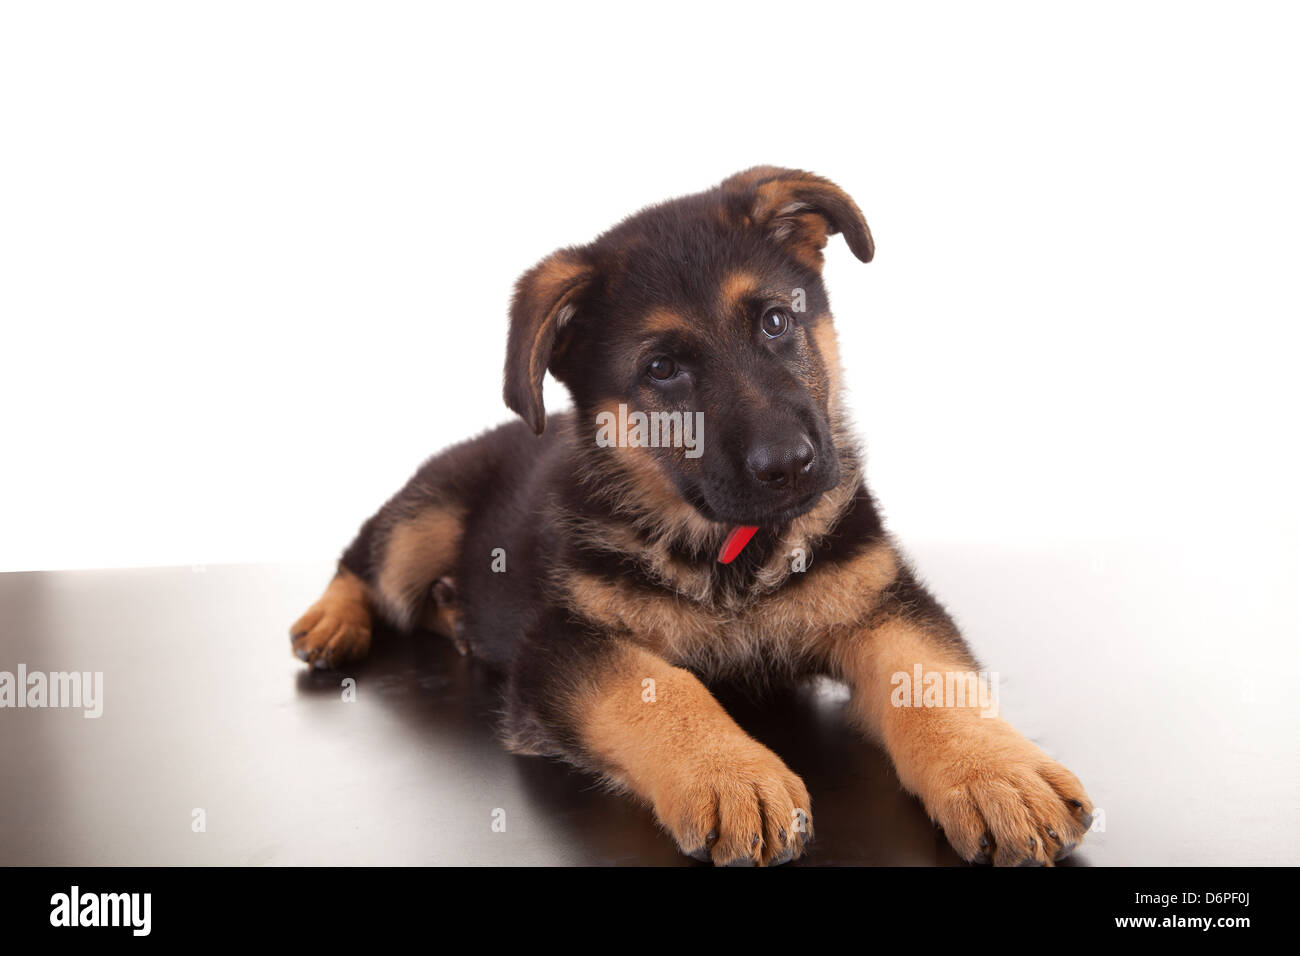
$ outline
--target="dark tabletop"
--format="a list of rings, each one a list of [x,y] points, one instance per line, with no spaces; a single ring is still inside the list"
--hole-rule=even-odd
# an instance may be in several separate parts
[[[0,864],[696,864],[679,856],[646,809],[601,789],[592,778],[549,760],[508,755],[493,737],[498,677],[436,637],[378,634],[370,660],[342,672],[309,672],[290,656],[286,626],[314,599],[331,571],[323,564],[0,574],[0,670],[103,672],[103,714],[94,720],[73,709],[0,709]],[[1074,569],[1094,586],[1063,608],[1048,591],[997,620],[1028,619],[999,640],[1003,713],[1082,778],[1105,819],[1072,860],[1079,864],[1294,862],[1296,836],[1294,739],[1267,714],[1254,715],[1240,688],[1215,686],[1210,672],[1196,672],[1216,651],[1188,643],[1193,677],[1183,684],[1150,669],[1159,654],[1134,654],[1125,634],[1112,635],[1113,648],[1080,646],[1077,629],[1095,631],[1107,591],[1086,561]],[[738,721],[803,776],[813,797],[817,838],[803,864],[958,865],[958,861],[915,800],[902,792],[883,753],[847,729],[844,688],[827,681],[763,700],[726,688],[719,695]],[[996,562],[951,552],[933,560],[980,631],[989,631],[990,584],[1015,573],[1060,577],[1037,558]],[[1025,637],[1044,618],[1058,621],[1050,643]],[[1225,730],[1224,708],[1249,727]],[[343,678],[355,679],[355,701],[344,701]],[[1247,730],[1272,726],[1274,737],[1262,741]]]

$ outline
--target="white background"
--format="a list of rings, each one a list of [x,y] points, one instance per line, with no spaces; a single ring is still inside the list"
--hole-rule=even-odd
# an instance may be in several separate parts
[[[507,298],[515,275],[556,246],[584,241],[643,204],[703,188],[756,162],[804,167],[834,179],[859,200],[879,242],[876,262],[864,267],[835,239],[826,267],[854,406],[868,444],[870,480],[904,543],[1008,550],[1083,546],[1099,556],[1143,542],[1228,567],[1295,558],[1296,494],[1297,149],[1295,23],[1285,6],[1172,4],[527,5],[509,11],[436,4],[6,4],[0,14],[0,408],[0,570],[328,558],[431,451],[507,418],[499,396]]]

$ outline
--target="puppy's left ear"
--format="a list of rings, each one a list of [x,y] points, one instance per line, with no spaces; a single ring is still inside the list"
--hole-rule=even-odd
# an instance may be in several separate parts
[[[594,276],[594,270],[577,248],[561,249],[538,263],[517,280],[510,310],[510,322],[504,378],[504,399],[507,406],[517,413],[540,435],[544,431],[546,417],[543,401],[543,381],[558,339],[577,309],[578,300]]]
[[[864,262],[870,262],[874,254],[874,242],[862,212],[850,196],[828,179],[803,171],[761,165],[739,173],[724,181],[721,187],[729,215],[734,220],[761,230],[805,265],[819,272],[823,261],[822,251],[830,235],[842,233],[855,257]]]

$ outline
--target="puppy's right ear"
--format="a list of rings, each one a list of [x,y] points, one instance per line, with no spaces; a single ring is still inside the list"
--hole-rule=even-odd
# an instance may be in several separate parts
[[[543,381],[559,336],[576,312],[578,300],[594,276],[594,270],[576,247],[557,251],[523,274],[516,284],[510,310],[510,323],[504,379],[504,399],[507,406],[517,413],[540,435],[544,429]]]

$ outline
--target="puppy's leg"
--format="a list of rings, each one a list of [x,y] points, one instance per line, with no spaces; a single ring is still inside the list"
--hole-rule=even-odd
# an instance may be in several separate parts
[[[463,508],[435,488],[425,468],[365,524],[340,561],[337,573],[320,599],[290,628],[295,656],[317,667],[333,667],[364,656],[369,651],[372,617],[377,614],[403,630],[431,621],[454,623],[455,609],[439,606],[433,599],[434,584],[443,579],[448,587],[456,564],[463,527]]]
[[[293,653],[300,659],[316,667],[331,667],[365,656],[370,647],[372,603],[366,583],[346,568],[341,566],[322,596],[290,628]]]
[[[510,690],[512,750],[555,755],[600,774],[644,800],[684,854],[720,865],[776,865],[800,856],[811,833],[810,800],[804,784],[774,753],[744,733],[697,678],[636,645],[613,640],[587,641],[573,637],[563,651],[558,644],[526,647],[515,661]],[[587,648],[582,654],[572,652],[575,645]]]
[[[838,673],[852,686],[854,715],[888,750],[904,787],[920,797],[930,815],[943,829],[954,849],[966,860],[1004,865],[1049,865],[1069,854],[1090,826],[1093,806],[1078,779],[998,716],[984,716],[979,699],[947,700],[941,688],[936,706],[918,705],[902,675],[912,682],[919,664],[923,675],[972,674],[978,669],[948,616],[919,585],[907,580],[891,589],[882,607],[867,627],[841,638],[835,648]]]

